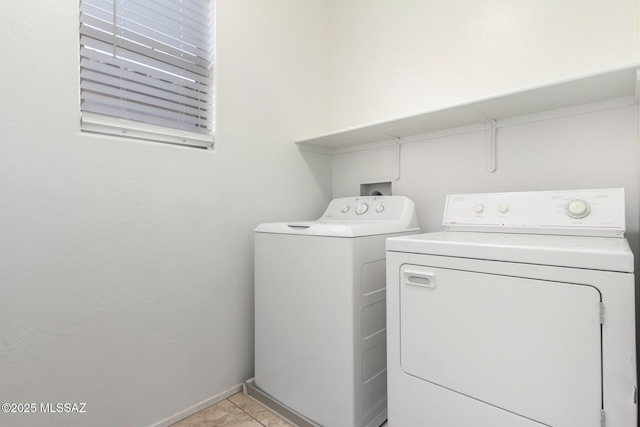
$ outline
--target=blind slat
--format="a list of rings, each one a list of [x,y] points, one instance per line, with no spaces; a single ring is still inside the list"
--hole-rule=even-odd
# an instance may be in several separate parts
[[[127,0],[125,6],[117,9],[117,17],[126,17],[133,20],[148,22],[149,27],[166,34],[170,34],[177,38],[181,36],[188,35],[196,40],[200,41],[203,45],[207,45],[206,40],[210,35],[210,31],[200,31],[201,25],[197,25],[197,23],[186,19],[183,15],[183,21],[176,19],[175,14],[167,15],[160,13],[155,9],[146,8],[136,3],[135,0]]]
[[[168,46],[186,52],[202,61],[211,59],[211,53],[203,50],[191,44],[184,40],[175,39],[165,34],[157,32],[152,32],[154,38],[144,37],[148,40],[153,40],[162,45]],[[113,30],[113,23],[108,20],[112,18],[108,12],[101,9],[91,10],[91,14],[83,12],[82,21],[82,25],[87,25],[109,33]],[[131,32],[141,35],[150,32],[148,28],[134,21],[126,21],[122,26]]]
[[[152,105],[169,110],[177,111],[196,116],[207,112],[200,109],[197,100],[190,99],[186,97],[167,97],[161,93],[156,97],[154,93],[144,94],[131,90],[132,86],[123,85],[119,87],[108,83],[113,83],[120,84],[120,82],[105,82],[105,79],[99,82],[85,78],[81,84],[81,89],[101,93],[121,99],[121,102],[135,102]],[[133,84],[133,89],[137,89]]]
[[[207,23],[207,18],[210,14],[208,11],[203,13],[199,10],[189,7],[190,3],[181,3],[168,0],[154,0],[150,3],[145,0],[129,0],[133,3],[138,4],[141,8],[150,9],[157,12],[162,15],[172,17],[178,17],[183,16],[189,22],[200,24],[195,27],[198,32],[202,32],[202,29],[208,28]],[[183,22],[180,20],[174,20],[174,22]]]
[[[114,40],[116,47],[120,50],[122,55],[140,62],[151,64],[150,60],[140,59],[140,55],[156,62],[165,63],[172,66],[178,70],[187,70],[192,73],[201,75],[208,78],[209,76],[209,69],[176,56],[165,53],[147,46],[142,45],[118,36],[114,39],[113,35],[89,26],[83,25],[80,30],[81,35],[94,40],[104,43],[105,48],[113,49]],[[94,44],[93,46],[99,46]]]
[[[133,12],[130,17],[118,17],[126,22],[128,21],[135,22],[147,29],[150,33],[157,34],[162,34],[173,39],[185,41],[184,42],[196,47],[200,50],[205,51],[210,55],[212,50],[211,33],[207,33],[206,37],[192,37],[188,31],[181,31],[179,26],[173,27],[168,27],[152,20],[145,16]],[[99,17],[113,25],[113,2],[110,0],[92,0],[89,2],[85,0],[79,9],[82,13],[80,20],[82,24],[83,15]],[[122,26],[122,21],[118,23]]]
[[[143,23],[154,30],[173,34],[178,38],[193,34],[199,34],[205,37],[198,37],[204,46],[208,45],[208,36],[212,31],[212,27],[208,25],[208,18],[212,16],[212,11],[202,15],[200,23],[186,17],[182,17],[182,24],[192,29],[190,32],[183,32],[180,27],[180,12],[168,12],[162,13],[160,7],[152,0],[144,0],[133,2],[137,0],[116,0],[116,12],[117,16],[128,15],[130,19]],[[113,0],[81,0],[87,4],[102,9],[112,14],[113,12]],[[148,5],[148,9],[142,5]]]
[[[139,121],[168,127],[176,129],[183,129],[198,133],[208,134],[209,130],[204,120],[197,120],[187,116],[181,116],[177,114],[171,114],[161,109],[145,109],[135,103],[131,103],[128,108],[126,117],[122,117],[121,103],[113,102],[113,98],[90,92],[86,92],[86,97],[83,103],[83,111],[90,111],[96,113],[100,113],[129,120]]]
[[[141,88],[145,88],[146,92],[151,93],[155,92],[162,93],[167,93],[166,97],[177,96],[185,96],[196,99],[200,102],[209,101],[211,97],[210,93],[199,90],[195,90],[190,87],[183,85],[179,86],[175,84],[164,82],[157,79],[148,77],[135,72],[127,71],[126,76],[116,68],[111,66],[83,58],[81,61],[81,70],[80,74],[82,79],[87,79],[95,81],[101,81],[113,83],[123,81]]]
[[[125,52],[126,57],[118,57],[124,72],[128,71],[129,63],[132,67],[137,66],[142,66],[146,75],[153,77],[157,75],[161,75],[171,82],[179,83],[185,80],[195,82],[201,84],[208,84],[210,80],[207,76],[203,76],[162,61],[158,61],[152,58],[132,52]],[[83,46],[87,47],[86,51],[90,52],[94,48],[98,53],[109,54],[107,49],[112,45],[93,39],[81,37],[81,42]],[[91,52],[88,56],[91,57]]]
[[[199,15],[205,16],[211,14],[213,11],[213,3],[209,0],[194,0],[187,3],[182,2],[179,0],[152,0],[156,3],[166,5],[169,7],[181,6],[189,9],[193,12]]]
[[[81,70],[88,69],[103,73],[137,81],[142,84],[171,91],[176,91],[180,88],[187,88],[192,91],[202,94],[202,96],[211,96],[212,92],[212,88],[204,83],[200,83],[189,79],[181,79],[178,83],[174,75],[155,70],[153,75],[145,74],[148,70],[142,65],[123,60],[101,52],[88,49],[84,47],[81,50]]]

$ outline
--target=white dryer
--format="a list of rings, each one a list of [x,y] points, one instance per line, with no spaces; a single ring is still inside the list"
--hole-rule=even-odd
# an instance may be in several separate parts
[[[637,427],[637,399],[633,256],[625,239],[624,189],[578,191],[448,195],[444,219],[445,231],[387,240],[388,417],[390,427],[604,427]]]
[[[386,418],[386,361],[385,238],[420,232],[413,201],[403,196],[370,196],[334,199],[318,221],[262,224],[255,229],[255,381],[249,393],[269,404],[287,410],[299,425],[318,425],[330,427],[378,427]]]

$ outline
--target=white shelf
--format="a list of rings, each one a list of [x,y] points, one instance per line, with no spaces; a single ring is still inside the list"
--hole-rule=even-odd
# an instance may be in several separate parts
[[[629,96],[636,96],[636,88],[640,64],[633,64],[628,66],[534,87],[476,100],[414,115],[342,130],[296,141],[300,148],[314,149],[329,152],[348,147],[405,137],[486,122],[488,120],[497,120],[514,117]]]

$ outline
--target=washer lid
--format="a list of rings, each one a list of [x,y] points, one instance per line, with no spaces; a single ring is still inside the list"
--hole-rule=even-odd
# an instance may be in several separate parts
[[[321,218],[316,221],[276,223],[260,224],[254,232],[267,233],[336,237],[344,237],[348,238],[375,235],[414,232],[420,231],[413,201],[403,196],[366,196],[358,197],[339,198],[332,200]]]
[[[260,224],[254,231],[260,233],[291,234],[296,235],[336,237],[350,238],[386,234],[390,234],[408,232],[421,232],[418,227],[411,228],[401,227],[397,224],[393,223],[364,222],[360,223],[352,221],[345,222],[335,221],[315,221],[311,222],[270,223]]]
[[[634,272],[633,255],[626,239],[616,238],[518,234],[471,232],[436,232],[424,234],[389,238],[386,245],[388,251],[500,261],[567,267],[583,268],[607,271]]]

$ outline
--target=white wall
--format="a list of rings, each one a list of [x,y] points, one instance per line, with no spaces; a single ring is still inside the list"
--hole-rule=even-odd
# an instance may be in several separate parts
[[[253,375],[253,259],[252,229],[261,222],[279,219],[307,219],[319,216],[331,195],[330,161],[326,156],[298,152],[291,135],[317,132],[329,126],[328,5],[320,0],[217,0],[217,149],[209,152],[86,134],[79,132],[77,2],[36,0],[25,2],[3,2],[0,6],[0,33],[3,47],[0,164],[0,402],[87,402],[86,415],[0,414],[0,425],[23,426],[154,425],[208,399],[222,395]]]
[[[636,61],[639,57],[637,41],[637,0],[569,0],[547,1],[509,0],[333,0],[331,4],[332,100],[332,129],[339,129],[435,109],[481,97],[614,67]]]

